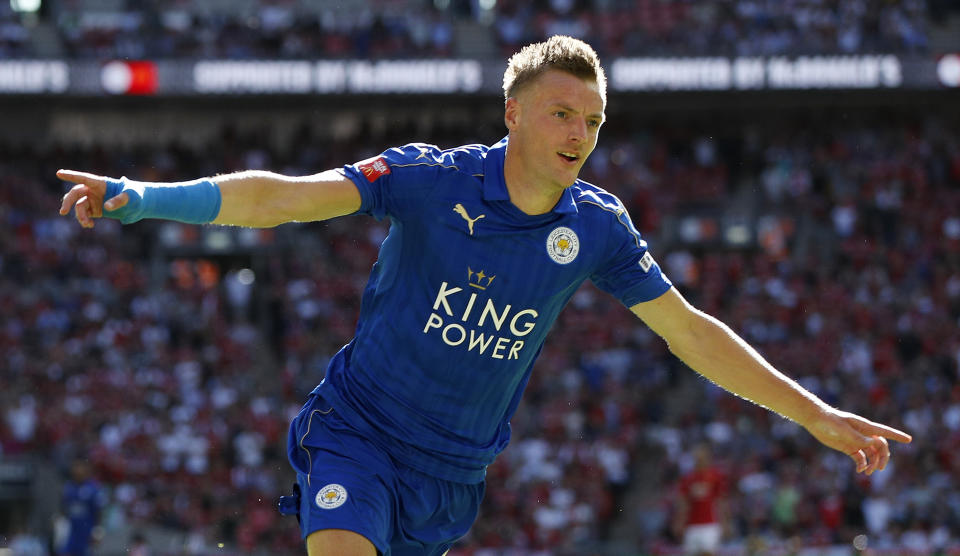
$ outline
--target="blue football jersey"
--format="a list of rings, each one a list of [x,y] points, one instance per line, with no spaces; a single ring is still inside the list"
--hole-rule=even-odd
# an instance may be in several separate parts
[[[628,306],[660,296],[672,286],[651,255],[619,199],[600,188],[579,180],[565,191],[552,212],[531,217],[511,204],[502,172],[507,138],[493,146],[472,145],[446,150],[428,144],[410,144],[342,169],[357,186],[363,201],[359,212],[392,223],[365,289],[355,338],[332,359],[325,379],[315,390],[360,431],[367,433],[405,464],[436,477],[459,482],[482,482],[487,465],[506,447],[510,437],[509,425],[547,333],[563,307],[587,278]]]
[[[65,485],[62,500],[63,509],[69,522],[69,533],[62,550],[71,554],[86,554],[91,540],[91,535],[99,520],[100,513],[106,502],[105,494],[99,485],[93,480],[87,480],[81,483],[70,481]]]

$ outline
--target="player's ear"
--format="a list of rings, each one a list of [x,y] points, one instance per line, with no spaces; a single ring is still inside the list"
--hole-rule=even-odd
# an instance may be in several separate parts
[[[511,97],[506,100],[505,107],[504,122],[509,131],[513,131],[518,127],[519,123],[521,108],[520,104],[516,97]]]

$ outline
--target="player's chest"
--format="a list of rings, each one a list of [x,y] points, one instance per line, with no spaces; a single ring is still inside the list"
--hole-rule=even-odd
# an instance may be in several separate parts
[[[518,222],[516,218],[481,202],[447,201],[432,203],[430,216],[420,220],[413,237],[422,238],[421,248],[431,262],[423,270],[452,283],[464,282],[467,287],[481,291],[498,289],[528,298],[546,298],[566,294],[570,288],[576,288],[592,271],[594,252],[582,224],[574,218],[542,218],[529,223]]]

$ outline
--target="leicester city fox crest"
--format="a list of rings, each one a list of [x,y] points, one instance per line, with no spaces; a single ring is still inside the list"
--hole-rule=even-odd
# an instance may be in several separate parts
[[[546,246],[547,254],[554,262],[564,265],[570,263],[577,257],[580,247],[579,239],[576,233],[570,228],[561,226],[554,229],[549,235],[547,239]]]
[[[317,506],[323,509],[334,509],[343,505],[346,501],[348,495],[346,490],[342,485],[336,484],[328,484],[320,489],[316,496],[315,502]]]

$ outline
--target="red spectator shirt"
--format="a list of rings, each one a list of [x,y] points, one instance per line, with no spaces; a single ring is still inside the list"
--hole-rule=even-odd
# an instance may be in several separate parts
[[[686,525],[695,525],[717,523],[718,519],[716,508],[716,502],[725,492],[725,482],[722,474],[714,468],[707,468],[693,471],[681,479],[680,486],[680,493],[689,502],[689,511]]]

